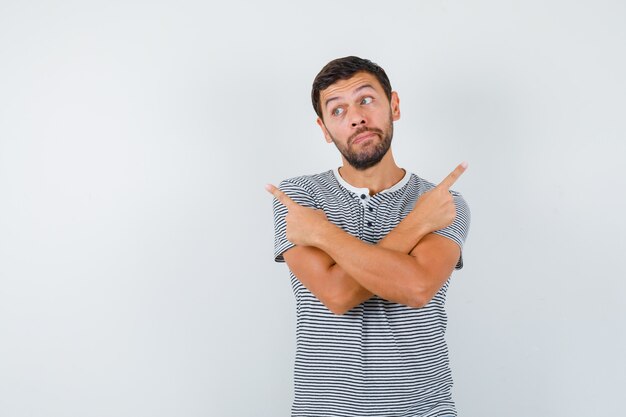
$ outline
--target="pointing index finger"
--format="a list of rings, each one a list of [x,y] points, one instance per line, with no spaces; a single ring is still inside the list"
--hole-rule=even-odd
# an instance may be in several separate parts
[[[445,178],[442,181],[439,185],[448,189],[452,186],[465,171],[468,165],[466,161],[460,164]]]
[[[272,184],[267,184],[265,187],[267,191],[271,194],[281,203],[288,208],[296,203],[289,197],[283,192]]]

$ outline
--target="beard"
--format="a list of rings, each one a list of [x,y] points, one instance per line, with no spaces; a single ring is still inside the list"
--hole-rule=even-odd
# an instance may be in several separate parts
[[[363,127],[352,134],[348,139],[345,146],[340,145],[334,137],[331,137],[335,145],[348,163],[350,165],[357,170],[361,171],[372,167],[378,164],[386,154],[390,148],[393,135],[393,122],[390,117],[389,123],[385,131],[377,128],[373,128]],[[377,134],[380,138],[379,142],[364,145],[360,151],[352,148],[352,143],[355,138],[365,132],[371,132]]]

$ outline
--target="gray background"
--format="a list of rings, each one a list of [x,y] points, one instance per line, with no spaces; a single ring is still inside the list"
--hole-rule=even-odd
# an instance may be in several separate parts
[[[0,416],[286,416],[290,408],[295,334],[294,303],[285,265],[272,263],[273,228],[270,197],[262,185],[300,174],[320,172],[340,164],[336,149],[324,143],[309,102],[310,82],[323,64],[335,57],[357,54],[382,64],[401,98],[402,119],[396,123],[394,145],[398,164],[428,179],[439,182],[459,161],[468,160],[471,167],[457,184],[473,210],[472,228],[465,251],[466,268],[454,274],[448,301],[450,322],[448,334],[458,407],[462,416],[560,416],[621,415],[626,376],[624,233],[624,166],[626,122],[626,4],[622,1],[422,1],[386,3],[378,1],[252,2],[161,1],[43,2],[2,0],[0,4]]]

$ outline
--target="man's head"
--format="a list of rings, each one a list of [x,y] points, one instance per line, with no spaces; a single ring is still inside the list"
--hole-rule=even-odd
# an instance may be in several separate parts
[[[347,57],[333,60],[323,68],[314,81],[312,95],[313,105],[318,115],[317,123],[321,128],[328,143],[334,143],[348,164],[358,170],[365,170],[378,164],[389,151],[393,133],[393,122],[400,118],[399,100],[396,92],[391,91],[390,83],[383,69],[370,61],[355,57]]]
[[[339,58],[332,61],[325,65],[315,78],[313,83],[311,96],[314,109],[316,113],[322,120],[324,119],[320,102],[320,92],[340,80],[347,80],[359,72],[366,72],[375,76],[386,95],[388,100],[391,100],[391,96],[392,90],[390,82],[383,68],[369,60],[360,58],[355,56],[350,56]]]

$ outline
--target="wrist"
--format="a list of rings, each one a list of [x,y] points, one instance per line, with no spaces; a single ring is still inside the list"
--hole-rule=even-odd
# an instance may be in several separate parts
[[[310,245],[318,248],[324,250],[328,241],[328,236],[332,234],[337,227],[326,219],[319,222],[313,229],[309,237]]]
[[[405,218],[408,220],[407,225],[410,230],[412,235],[416,236],[420,239],[430,233],[434,231],[431,225],[424,221],[424,219],[420,216],[418,212],[413,211]]]

